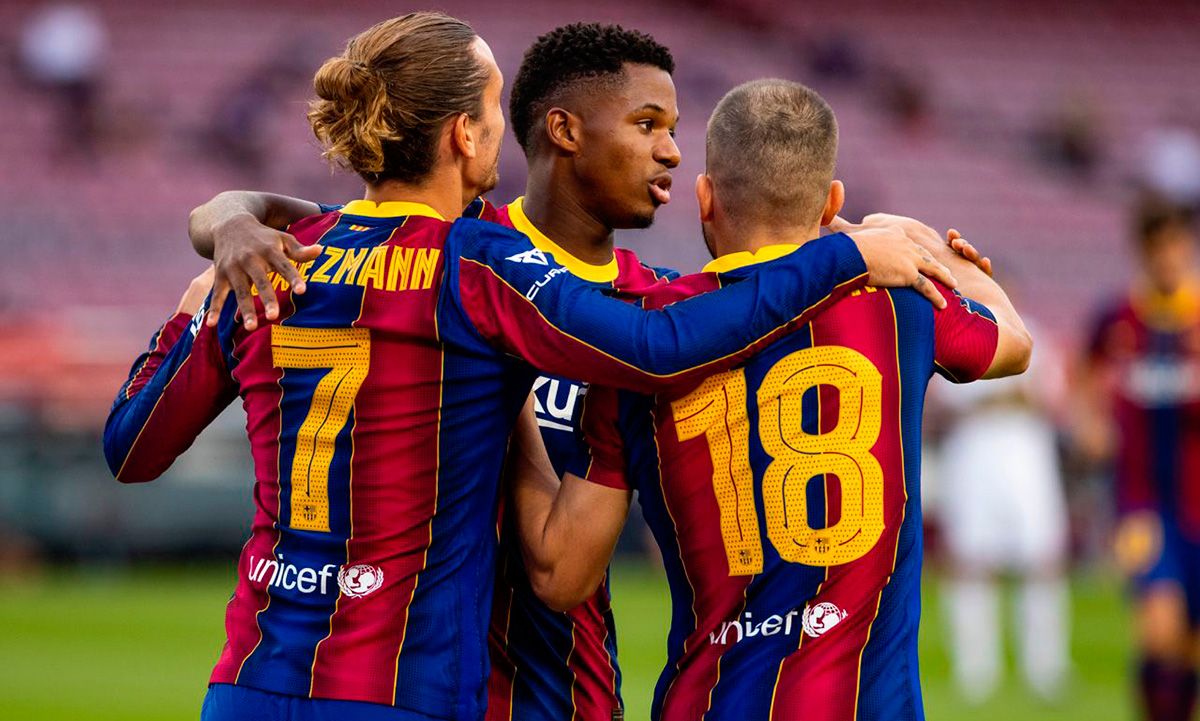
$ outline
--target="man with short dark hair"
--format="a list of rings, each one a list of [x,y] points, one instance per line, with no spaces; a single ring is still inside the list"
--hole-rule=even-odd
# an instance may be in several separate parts
[[[737,368],[648,397],[593,386],[583,420],[592,454],[560,483],[537,447],[540,438],[527,415],[519,429],[515,511],[534,589],[564,605],[601,576],[633,488],[663,554],[674,605],[667,661],[655,694],[651,718],[675,721],[792,719],[842,721],[924,718],[916,667],[921,555],[919,486],[921,417],[926,383],[935,372],[957,382],[1023,372],[1032,342],[1004,293],[983,271],[945,250],[962,286],[990,308],[936,284],[949,306],[937,313],[914,292],[871,288],[854,293]],[[706,242],[716,259],[699,274],[647,289],[638,300],[646,307],[663,307],[737,279],[751,266],[791,254],[835,219],[845,192],[833,175],[838,129],[828,105],[810,88],[782,80],[763,80],[736,87],[718,105],[708,126],[708,169],[695,184]]]

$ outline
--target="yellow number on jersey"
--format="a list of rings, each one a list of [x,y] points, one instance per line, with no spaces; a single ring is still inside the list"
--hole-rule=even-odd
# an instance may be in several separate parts
[[[680,442],[705,434],[711,456],[713,471],[713,485],[720,512],[721,529],[731,575],[750,575],[763,569],[763,553],[754,500],[754,480],[748,457],[749,429],[746,406],[746,384],[744,372],[740,370],[722,373],[709,377],[693,393],[671,404]]]
[[[881,429],[882,375],[866,357],[850,348],[822,345],[788,355],[768,372],[756,395],[760,414],[759,431],[765,451],[774,459],[764,474],[762,490],[768,536],[784,560],[816,566],[832,566],[862,558],[875,544],[884,530],[883,471],[872,451]],[[820,530],[808,525],[806,489],[809,479],[822,474],[837,476],[841,489],[841,511],[838,523]],[[829,433],[807,434],[801,426],[801,399],[806,391],[824,385],[838,389],[838,423]]]
[[[370,356],[370,330],[363,328],[307,328],[271,326],[272,359],[275,367],[303,369],[331,369],[316,385],[309,410],[297,434],[291,473],[291,528],[329,533],[330,514],[328,480],[337,437],[348,421],[356,396],[368,373]]]
[[[882,468],[871,452],[881,430],[882,375],[864,355],[843,346],[821,346],[790,353],[769,370],[756,395],[759,411],[759,435],[765,451],[773,458],[763,477],[763,505],[768,537],[784,561],[817,566],[844,564],[866,555],[884,531]],[[749,426],[746,407],[747,390],[744,369],[713,375],[690,394],[671,404],[679,441],[706,436],[713,468],[713,485],[720,513],[721,531],[731,575],[749,575],[763,571],[763,551],[754,501],[754,478],[749,462]],[[813,476],[834,475],[840,481],[842,502],[839,522],[829,527],[815,530],[807,522],[807,484]],[[807,391],[825,385],[839,392],[838,424],[828,433],[808,434],[802,429],[802,399]]]

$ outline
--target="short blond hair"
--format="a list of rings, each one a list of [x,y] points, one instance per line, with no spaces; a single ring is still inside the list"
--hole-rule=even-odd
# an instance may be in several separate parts
[[[824,207],[835,168],[838,139],[838,126],[832,109],[817,92],[799,83],[778,79],[763,79],[739,85],[724,96],[713,111],[707,126],[706,143],[707,170],[727,212],[738,218],[777,227],[790,227],[809,224],[818,218]]]

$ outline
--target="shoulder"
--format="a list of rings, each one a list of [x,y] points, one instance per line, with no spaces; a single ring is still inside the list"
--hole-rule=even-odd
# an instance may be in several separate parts
[[[303,218],[291,223],[286,230],[304,243],[305,238],[315,233],[319,234],[328,230],[337,224],[341,217],[341,207],[321,206],[323,212]]]
[[[646,308],[660,308],[701,294],[720,289],[722,284],[719,274],[709,272],[702,272],[683,276],[678,276],[668,282],[658,283],[648,287],[641,293]]]
[[[454,221],[450,229],[450,233],[453,237],[467,241],[495,241],[500,243],[529,245],[529,240],[525,235],[514,229],[498,223],[474,218],[461,218]]]

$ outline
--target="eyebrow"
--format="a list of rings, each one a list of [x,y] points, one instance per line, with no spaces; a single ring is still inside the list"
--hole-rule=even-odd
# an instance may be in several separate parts
[[[661,113],[666,113],[666,109],[656,104],[652,103],[647,103],[632,111],[636,113],[646,110],[652,110]]]

